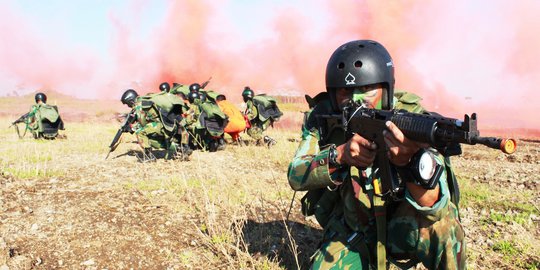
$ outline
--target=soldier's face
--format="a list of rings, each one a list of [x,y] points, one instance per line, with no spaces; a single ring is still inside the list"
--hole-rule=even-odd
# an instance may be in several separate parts
[[[339,107],[341,109],[345,106],[347,106],[350,101],[353,101],[362,104],[369,108],[382,109],[382,94],[384,89],[381,85],[377,84],[358,88],[341,88],[336,91],[336,100]]]

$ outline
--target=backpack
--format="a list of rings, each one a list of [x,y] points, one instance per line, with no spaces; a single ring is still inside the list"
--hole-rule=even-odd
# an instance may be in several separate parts
[[[142,109],[146,111],[153,109],[158,113],[159,120],[162,124],[165,131],[168,136],[175,136],[179,134],[181,127],[182,116],[184,104],[183,100],[176,96],[166,93],[160,93],[156,94],[153,94],[142,97],[141,104]]]
[[[260,121],[264,122],[269,119],[273,122],[278,121],[283,114],[278,108],[276,99],[265,94],[261,94],[253,97],[253,103],[256,107],[258,111],[258,117]]]
[[[59,115],[57,106],[50,105],[46,104],[41,104],[38,108],[35,114],[36,120],[38,124],[38,136],[42,136],[47,139],[54,139],[58,134],[58,130],[64,130],[64,125],[63,121]]]
[[[223,135],[225,127],[228,122],[228,118],[226,114],[221,111],[220,107],[216,104],[209,102],[205,102],[200,104],[200,108],[201,112],[199,119],[201,126],[204,126],[211,136],[218,137]]]

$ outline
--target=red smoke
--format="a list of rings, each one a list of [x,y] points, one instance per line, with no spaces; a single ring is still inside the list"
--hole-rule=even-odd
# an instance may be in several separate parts
[[[60,33],[53,37],[41,35],[39,25],[32,24],[22,11],[5,4],[0,13],[0,32],[6,42],[0,43],[0,79],[4,80],[0,93],[4,95],[20,89],[45,87],[76,96],[118,99],[124,89],[133,88],[143,93],[157,91],[157,86],[163,81],[184,83],[203,82],[212,76],[209,88],[225,93],[232,101],[239,101],[242,87],[249,84],[258,93],[312,95],[324,90],[324,73],[327,60],[335,48],[348,41],[356,39],[372,39],[381,42],[392,54],[396,68],[396,88],[417,93],[423,97],[425,106],[451,117],[462,118],[465,113],[478,112],[480,129],[503,126],[531,128],[540,126],[540,120],[532,115],[540,105],[536,87],[540,82],[539,54],[540,38],[535,32],[540,26],[536,15],[540,10],[540,4],[532,0],[513,3],[495,0],[484,6],[466,1],[440,1],[412,3],[350,0],[340,1],[302,1],[278,6],[263,2],[251,5],[265,8],[272,19],[266,24],[250,12],[229,15],[231,2],[177,0],[169,2],[157,26],[142,38],[139,33],[145,22],[139,19],[153,3],[142,1],[133,2],[124,10],[109,10],[109,25],[113,29],[107,56],[99,54],[89,46],[74,45]],[[242,24],[255,24],[264,35],[245,32],[237,25]]]

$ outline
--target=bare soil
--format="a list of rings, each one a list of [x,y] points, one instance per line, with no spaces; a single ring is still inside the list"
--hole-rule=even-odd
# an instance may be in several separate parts
[[[188,162],[159,160],[149,163],[140,163],[137,158],[138,150],[127,135],[121,146],[106,161],[107,147],[117,127],[117,123],[84,122],[67,125],[66,139],[53,141],[35,141],[29,137],[19,141],[12,129],[0,132],[1,169],[0,174],[0,269],[14,269],[285,269],[308,268],[310,255],[316,250],[321,234],[320,226],[300,214],[300,193],[296,194],[289,220],[285,222],[293,193],[286,180],[287,166],[297,147],[297,132],[275,129],[269,132],[279,143],[273,148],[229,145],[224,151],[213,153],[196,151]],[[481,146],[465,146],[463,155],[451,158],[462,185],[461,218],[467,234],[468,262],[470,269],[537,269],[540,265],[540,143],[530,141],[518,141],[518,153],[509,156]],[[0,124],[8,127],[8,119],[3,119]]]

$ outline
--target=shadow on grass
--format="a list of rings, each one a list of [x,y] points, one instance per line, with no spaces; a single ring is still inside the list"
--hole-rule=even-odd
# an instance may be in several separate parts
[[[149,159],[149,158],[144,156],[143,152],[140,150],[130,150],[122,154],[112,157],[112,159],[115,159],[120,158],[124,156],[135,156],[141,162],[142,162]],[[164,159],[167,152],[164,150],[152,150],[151,152],[153,156],[157,159]]]
[[[279,220],[269,222],[261,223],[251,220],[247,220],[243,228],[244,240],[248,247],[248,251],[253,257],[266,256],[271,259],[279,261],[280,265],[287,269],[298,269],[297,264],[289,237],[283,221]],[[301,223],[289,221],[287,225],[293,241],[297,245],[298,263],[301,269],[308,269],[310,265],[310,257],[318,248],[320,239],[322,239],[323,231]]]

